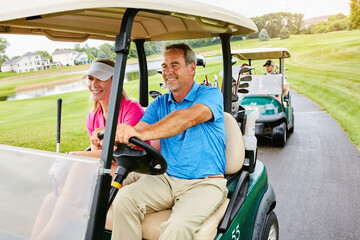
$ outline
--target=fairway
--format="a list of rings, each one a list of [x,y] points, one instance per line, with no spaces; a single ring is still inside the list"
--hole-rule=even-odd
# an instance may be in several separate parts
[[[262,43],[257,40],[251,40],[232,42],[232,49],[239,49],[259,47],[286,47],[293,56],[285,61],[285,65],[289,69],[286,74],[291,88],[308,97],[320,105],[322,109],[330,113],[348,134],[351,140],[359,150],[360,144],[360,130],[359,125],[360,111],[360,30],[321,34],[292,36],[285,40],[274,39]],[[56,99],[60,97],[63,99],[63,116],[61,152],[83,150],[90,144],[85,125],[85,119],[89,110],[89,95],[87,91],[81,91],[65,94],[5,102],[0,102],[0,144],[4,144],[52,151],[56,150]],[[222,68],[221,59],[207,62],[206,70],[210,81]],[[196,52],[206,57],[220,55],[221,51],[220,45],[195,49]],[[137,99],[138,80],[125,83],[125,89],[132,98]],[[158,88],[161,81],[161,75],[150,76],[150,84],[149,88],[166,92],[166,90]],[[266,71],[262,66],[264,62],[253,62],[256,69],[256,74],[262,74]],[[202,67],[197,67],[196,80],[200,83],[204,77]]]

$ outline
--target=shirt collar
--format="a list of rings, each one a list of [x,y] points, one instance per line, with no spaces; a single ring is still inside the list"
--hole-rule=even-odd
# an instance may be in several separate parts
[[[183,100],[181,102],[185,100],[191,102],[193,101],[196,95],[196,93],[199,87],[199,85],[195,80],[192,87],[190,90]],[[170,101],[174,103],[176,102],[173,98],[172,93],[170,90],[170,96],[168,101]]]

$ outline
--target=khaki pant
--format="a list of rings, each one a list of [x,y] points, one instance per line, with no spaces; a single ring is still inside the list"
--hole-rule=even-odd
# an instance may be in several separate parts
[[[143,176],[136,182],[122,189],[118,193],[113,203],[113,216],[114,222],[112,236],[112,240],[142,240],[141,227],[141,223],[146,213],[172,208],[172,213],[168,221],[162,224],[160,238],[162,240],[186,240],[194,239],[195,234],[200,228],[203,222],[213,213],[226,197],[227,193],[226,180],[222,178],[210,178],[189,180],[170,177],[166,174],[156,176],[149,175]]]

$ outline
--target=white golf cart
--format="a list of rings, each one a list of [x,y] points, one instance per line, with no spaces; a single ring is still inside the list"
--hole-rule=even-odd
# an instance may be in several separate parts
[[[253,49],[245,49],[232,51],[232,55],[237,59],[242,60],[246,60],[251,67],[253,60],[264,60],[279,59],[279,72],[272,75],[251,75],[251,78],[244,81],[240,81],[238,92],[240,106],[244,108],[248,114],[249,113],[254,110],[258,110],[261,116],[256,121],[256,127],[255,134],[263,136],[270,137],[274,146],[284,146],[287,139],[287,132],[293,132],[294,128],[294,116],[290,93],[289,94],[288,84],[284,75],[286,69],[284,66],[284,58],[290,58],[290,52],[285,48],[255,48]],[[239,64],[233,68],[233,72],[239,72]],[[242,88],[241,87],[244,83],[248,84]]]
[[[246,129],[242,134],[235,119],[230,115],[232,94],[230,38],[233,35],[244,35],[257,31],[255,24],[249,19],[233,11],[192,0],[178,1],[170,1],[154,0],[150,1],[130,0],[95,1],[96,0],[6,1],[2,0],[0,12],[0,33],[5,34],[19,34],[44,35],[53,40],[79,42],[89,39],[115,40],[116,63],[112,85],[101,160],[15,147],[0,145],[1,175],[0,239],[110,239],[111,230],[104,230],[107,211],[116,190],[111,185],[110,167],[114,154],[119,166],[117,173],[121,181],[130,170],[150,174],[160,174],[166,170],[166,163],[158,152],[134,137],[131,142],[143,146],[144,151],[140,153],[128,154],[125,158],[121,152],[114,152],[114,139],[128,53],[131,41],[136,43],[140,68],[139,93],[139,102],[144,107],[148,105],[148,88],[147,65],[144,47],[144,41],[158,41],[215,37],[220,37],[222,45],[224,76],[223,92],[226,135],[226,174],[229,192],[228,198],[224,203],[203,225],[195,238],[202,239],[279,239],[278,223],[274,210],[276,203],[275,194],[268,180],[265,165],[256,159],[256,142],[251,142],[246,139],[254,139],[253,129]],[[155,216],[148,227],[143,225],[143,239],[156,239],[161,221]],[[254,121],[245,126],[254,126]]]

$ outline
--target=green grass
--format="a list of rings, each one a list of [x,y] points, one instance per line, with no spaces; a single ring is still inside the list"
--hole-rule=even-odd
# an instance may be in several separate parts
[[[16,76],[16,73],[14,72],[0,72],[0,79],[7,78],[12,76]]]
[[[287,74],[290,87],[310,98],[316,102],[336,119],[348,134],[352,142],[359,148],[360,144],[360,130],[359,126],[360,112],[360,31],[345,31],[324,34],[293,36],[285,40],[273,39],[266,42],[259,42],[255,40],[232,42],[232,49],[260,47],[287,47],[292,54],[291,58],[286,60]],[[63,99],[63,113],[61,147],[61,152],[82,150],[90,144],[85,125],[85,119],[89,110],[89,93],[84,91],[65,94],[31,99],[5,102],[0,102],[0,110],[3,114],[0,119],[0,144],[5,144],[52,151],[56,150],[56,99],[60,97]],[[222,67],[221,59],[207,62],[206,70],[210,80],[214,74],[218,74]],[[206,56],[213,56],[222,54],[220,46],[209,46],[195,49],[197,53]],[[125,89],[132,98],[137,99],[138,91],[138,80],[125,83]],[[163,93],[167,91],[159,88],[159,84],[162,80],[160,75],[155,75],[150,77],[149,89],[159,90]],[[264,74],[263,61],[254,63],[257,74]],[[203,77],[203,68],[197,67],[196,80],[201,83]]]

